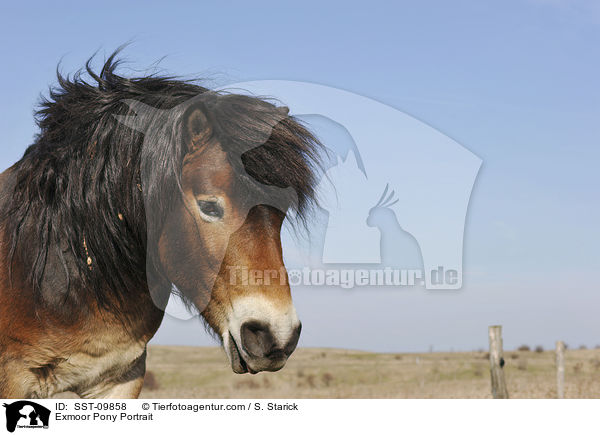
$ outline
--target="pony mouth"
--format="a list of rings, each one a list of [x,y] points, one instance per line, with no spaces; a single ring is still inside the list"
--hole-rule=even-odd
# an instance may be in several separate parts
[[[226,350],[230,359],[233,372],[239,374],[249,373],[253,374],[258,373],[251,369],[248,365],[244,359],[236,342],[230,332]]]

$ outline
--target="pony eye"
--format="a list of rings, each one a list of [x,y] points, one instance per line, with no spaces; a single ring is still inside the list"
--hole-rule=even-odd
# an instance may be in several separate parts
[[[201,212],[205,215],[211,218],[221,219],[223,217],[224,211],[222,207],[215,201],[197,200]]]

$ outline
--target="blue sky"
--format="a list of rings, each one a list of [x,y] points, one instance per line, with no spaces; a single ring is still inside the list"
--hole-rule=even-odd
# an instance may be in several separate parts
[[[131,61],[125,66],[141,71],[164,56],[159,68],[173,74],[204,77],[214,86],[249,80],[296,80],[332,86],[369,97],[414,116],[459,142],[484,160],[471,199],[465,234],[464,257],[465,282],[462,290],[447,293],[429,292],[302,290],[293,294],[305,325],[301,345],[334,346],[386,351],[415,351],[433,349],[472,349],[486,346],[486,326],[498,322],[505,326],[505,346],[510,347],[523,343],[549,345],[562,338],[572,345],[598,345],[600,295],[597,274],[600,264],[599,195],[600,82],[600,6],[594,1],[511,0],[502,2],[456,1],[397,2],[393,6],[374,1],[358,4],[303,1],[287,7],[283,2],[220,3],[110,2],[86,5],[79,2],[12,3],[3,6],[0,24],[2,68],[0,72],[0,123],[2,134],[0,168],[6,168],[20,157],[36,131],[31,114],[38,96],[54,83],[57,62],[65,73],[78,69],[97,49],[101,57],[126,41],[134,41],[123,54]],[[158,342],[210,344],[196,321],[167,321],[157,337]]]

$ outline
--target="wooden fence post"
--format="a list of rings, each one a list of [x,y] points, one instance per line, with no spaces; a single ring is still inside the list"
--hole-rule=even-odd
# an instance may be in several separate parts
[[[556,356],[557,378],[557,399],[564,399],[564,393],[565,371],[565,358],[564,360],[565,345],[563,341],[556,341]]]
[[[494,399],[508,399],[508,393],[503,370],[504,365],[502,335],[502,327],[498,325],[489,327],[490,365],[492,389],[492,395]]]

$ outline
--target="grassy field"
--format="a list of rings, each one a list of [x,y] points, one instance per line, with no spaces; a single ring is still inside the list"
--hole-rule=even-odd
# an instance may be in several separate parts
[[[223,349],[210,347],[150,346],[148,353],[148,376],[141,398],[491,398],[488,354],[484,352],[429,353],[417,354],[383,354],[335,349],[300,348],[292,356],[286,366],[280,372],[251,375],[235,375],[230,370]],[[510,398],[554,398],[556,394],[555,352],[509,351],[505,353],[505,370]],[[600,398],[600,350],[567,350],[566,355],[566,398]]]

